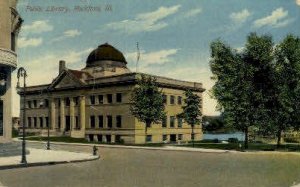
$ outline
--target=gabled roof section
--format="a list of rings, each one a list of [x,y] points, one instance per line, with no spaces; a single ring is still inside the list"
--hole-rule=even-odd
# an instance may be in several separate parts
[[[50,91],[51,89],[64,88],[69,88],[80,87],[86,85],[85,79],[89,79],[93,77],[89,74],[88,73],[76,70],[65,69],[56,77],[50,85],[49,87]]]

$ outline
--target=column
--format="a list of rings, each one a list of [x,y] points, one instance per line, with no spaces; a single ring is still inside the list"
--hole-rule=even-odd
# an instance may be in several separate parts
[[[85,96],[80,96],[80,126],[81,130],[85,130],[85,119],[86,121],[85,116]]]
[[[64,133],[65,129],[65,103],[64,98],[61,98],[60,101],[60,119],[61,129]]]
[[[111,135],[111,143],[115,143],[115,135]]]
[[[50,117],[49,115],[50,124],[49,124],[51,129],[54,130],[55,130],[56,126],[55,124],[56,121],[55,116],[56,118],[55,113],[55,100],[53,97],[50,102],[51,102],[50,105],[50,110],[49,108],[50,112]]]
[[[76,128],[75,121],[75,107],[74,109],[75,105],[74,98],[70,97],[69,100],[70,98],[70,123],[71,127],[70,129],[72,130]]]

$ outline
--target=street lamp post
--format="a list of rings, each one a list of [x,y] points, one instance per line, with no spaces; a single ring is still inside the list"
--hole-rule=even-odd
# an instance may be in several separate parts
[[[22,135],[22,156],[21,163],[23,164],[27,164],[26,155],[26,151],[25,134],[25,128],[26,110],[26,80],[27,74],[26,70],[22,67],[21,66],[18,70],[17,75],[18,80],[17,84],[17,88],[20,89],[20,84],[19,80],[21,76],[22,77],[24,78],[23,87],[23,116]]]
[[[47,139],[46,150],[50,150],[50,120],[51,114],[50,116],[50,111],[49,109],[48,116],[48,120],[46,121],[47,129]],[[48,105],[47,105],[46,104],[45,100],[43,101],[41,101],[41,105],[45,106],[43,107],[50,107],[48,106],[50,102],[46,102],[48,103]],[[49,99],[49,91],[47,88],[47,94],[48,98],[46,99]]]

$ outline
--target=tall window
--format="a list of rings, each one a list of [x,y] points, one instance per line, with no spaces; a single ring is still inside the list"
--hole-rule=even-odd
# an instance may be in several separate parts
[[[78,116],[75,116],[75,127],[76,129],[80,129],[79,121]]]
[[[39,117],[40,124],[40,128],[43,128],[43,124],[44,126],[43,121],[43,117]]]
[[[38,101],[34,100],[33,101],[34,108],[37,108],[37,102]]]
[[[31,101],[28,101],[28,108],[32,108],[31,103]]]
[[[29,129],[30,127],[31,129],[32,124],[31,121],[31,117],[26,118],[28,119],[27,125]]]
[[[163,103],[166,104],[167,104],[167,95],[164,94],[163,97]]]
[[[112,103],[112,94],[107,94],[107,103]]]
[[[163,128],[167,127],[167,117],[165,117],[162,121],[162,126]]]
[[[49,100],[47,99],[45,99],[44,102],[45,103],[44,106],[47,107],[49,106]]]
[[[175,104],[175,96],[171,95],[173,96],[170,96],[170,104]]]
[[[65,98],[65,106],[70,106],[70,98]]]
[[[34,128],[37,128],[37,117],[33,117],[34,124]]]
[[[91,128],[95,128],[95,116],[90,116],[90,126]]]
[[[93,95],[91,96],[90,97],[90,104],[93,105],[95,104],[95,96]]]
[[[178,140],[182,140],[183,139],[183,135],[182,134],[178,134]]]
[[[178,117],[177,120],[178,124],[178,128],[181,128],[182,126],[182,118]]]
[[[49,117],[45,117],[45,121],[47,129],[49,126]]]
[[[74,98],[74,103],[76,107],[79,103],[79,97],[74,97],[73,100]]]
[[[182,97],[180,96],[179,95],[177,99],[178,101],[177,100],[178,105],[181,105],[182,103]]]
[[[61,118],[62,117],[58,116],[58,129],[62,128],[61,127]]]
[[[116,102],[121,103],[122,101],[122,93],[117,93],[116,96]]]
[[[15,33],[12,32],[11,35],[11,50],[14,51],[16,50],[16,38]]]
[[[103,95],[98,95],[98,102],[99,104],[103,104]]]
[[[162,135],[162,139],[163,141],[167,141],[167,135]]]
[[[98,124],[99,128],[103,128],[103,115],[99,115],[101,116],[98,116]]]
[[[121,128],[122,124],[122,116],[121,115],[117,115],[116,118],[116,124],[117,128]]]
[[[112,117],[113,116],[109,115],[107,117],[107,126],[108,128],[112,128]]]
[[[175,125],[175,117],[174,116],[170,116],[170,127],[174,127]]]

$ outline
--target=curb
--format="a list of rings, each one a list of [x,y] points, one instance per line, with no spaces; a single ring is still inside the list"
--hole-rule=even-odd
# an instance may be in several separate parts
[[[53,161],[41,162],[33,163],[21,164],[8,165],[0,166],[0,170],[5,170],[10,169],[21,168],[34,167],[39,166],[54,165],[63,164],[72,163],[76,163],[90,161],[98,160],[100,157],[100,155],[99,154],[96,158],[84,159],[77,160],[61,161]]]

